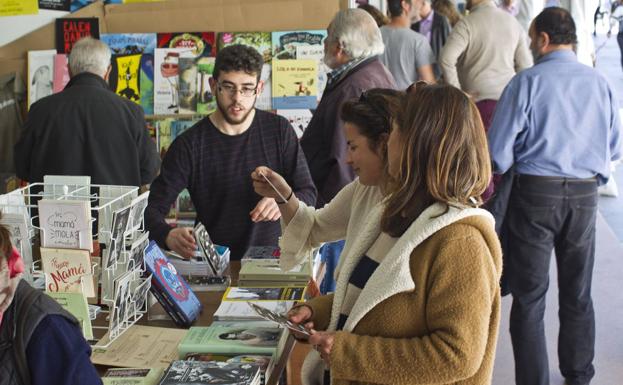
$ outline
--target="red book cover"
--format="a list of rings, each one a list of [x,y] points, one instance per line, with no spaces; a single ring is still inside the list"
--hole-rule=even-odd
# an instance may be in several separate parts
[[[214,32],[183,32],[181,33],[158,33],[157,40],[158,48],[187,48],[192,49],[194,57],[212,57],[216,56],[216,45],[215,43],[216,37]]]
[[[58,53],[69,54],[76,41],[85,36],[91,36],[94,38],[99,39],[99,18],[56,18],[56,48]]]

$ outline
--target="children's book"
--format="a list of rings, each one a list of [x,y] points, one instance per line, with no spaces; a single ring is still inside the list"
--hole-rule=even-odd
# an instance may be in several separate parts
[[[192,48],[156,48],[154,58],[154,113],[167,115],[179,113],[179,63],[181,55],[189,55]]]
[[[209,385],[213,384],[228,385],[259,385],[261,376],[260,371],[260,366],[253,363],[207,361],[209,362],[197,361],[173,361],[166,371],[159,385]]]
[[[58,302],[61,306],[75,317],[80,323],[84,337],[88,340],[93,340],[93,334],[91,320],[89,314],[88,304],[85,296],[81,293],[57,292],[47,292],[47,294]]]
[[[54,59],[57,50],[40,50],[38,51],[28,51],[28,78],[27,83],[28,109],[36,101],[53,93]]]
[[[313,116],[311,110],[307,109],[280,109],[275,112],[284,117],[289,121],[295,132],[298,139],[300,139],[304,133],[310,122]]]
[[[109,76],[109,80],[111,88],[116,94],[136,103],[140,105],[141,99],[140,88],[141,90],[140,80],[141,64],[142,54],[131,54],[129,55],[114,55],[111,60],[112,62],[112,68]]]
[[[189,353],[234,353],[257,354],[274,354],[284,330],[278,327],[257,327],[253,326],[245,327],[231,327],[209,326],[207,327],[191,327],[185,337],[180,343],[178,347],[179,357],[183,358]]]
[[[96,39],[99,39],[99,20],[96,16],[92,18],[57,18],[55,26],[56,40],[56,48],[58,53],[69,54],[74,44],[83,37],[90,36]]]
[[[146,115],[150,115],[154,113],[153,107],[154,87],[154,52],[157,42],[157,35],[154,33],[129,33],[125,34],[102,34],[100,39],[110,47],[113,56],[134,55],[141,55],[140,60],[140,69],[138,82],[139,86],[140,104],[143,108]],[[114,59],[112,64],[115,65]]]
[[[91,205],[90,201],[84,200],[64,200],[42,199],[38,201],[39,217],[39,222],[41,230],[41,247],[83,249],[93,251],[91,220]]]
[[[231,45],[240,44],[255,48],[262,56],[265,63],[270,63],[272,59],[272,47],[271,32],[220,32],[218,38],[218,50]]]
[[[106,372],[102,377],[103,385],[157,385],[163,375],[164,370],[160,368],[110,368]]]
[[[57,93],[63,90],[69,81],[70,79],[68,64],[68,59],[67,54],[56,54],[54,57],[54,64],[53,87],[53,93]]]
[[[297,54],[299,47],[317,46],[322,52],[324,48],[323,42],[327,35],[327,30],[304,30],[302,31],[284,31],[272,32],[272,38],[273,58],[280,60],[289,60],[300,59]]]
[[[187,284],[170,262],[156,243],[153,240],[148,246],[145,252],[145,265],[148,272],[152,274],[152,292],[156,295],[163,306],[180,326],[189,326],[197,317],[202,309],[201,303]]]
[[[216,110],[216,99],[211,90],[209,84],[209,80],[212,76],[214,68],[214,64],[215,58],[207,57],[203,57],[197,61],[197,113],[204,115],[210,114]]]
[[[70,249],[64,249],[40,247],[41,254],[42,266],[46,281],[45,288],[47,292],[61,292],[80,293],[87,297],[95,297],[95,293],[91,265],[90,253],[86,250]]]
[[[197,111],[197,106],[198,92],[197,88],[198,72],[198,67],[194,57],[180,57],[179,62],[179,100],[180,114],[195,114]]]
[[[317,102],[318,65],[317,61],[306,59],[295,60],[274,60],[273,63],[272,79],[273,109],[312,109],[316,108]]]
[[[184,50],[191,50],[191,55],[190,56],[195,58],[202,57],[216,57],[215,32],[179,32],[175,33],[158,33],[158,37],[157,48],[180,48]]]

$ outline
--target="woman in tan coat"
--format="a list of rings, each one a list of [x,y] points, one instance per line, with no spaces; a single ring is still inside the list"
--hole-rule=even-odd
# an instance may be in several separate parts
[[[389,172],[393,180],[384,203],[371,210],[358,236],[341,257],[335,294],[315,298],[291,310],[290,319],[313,330],[308,342],[314,346],[303,366],[304,384],[490,384],[499,324],[500,303],[499,282],[501,271],[501,253],[491,214],[477,207],[491,176],[486,139],[478,111],[468,96],[454,87],[442,85],[418,86],[409,96],[405,118],[394,127],[388,142]]]

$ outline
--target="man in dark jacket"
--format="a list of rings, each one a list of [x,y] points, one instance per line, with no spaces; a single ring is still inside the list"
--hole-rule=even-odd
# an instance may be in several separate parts
[[[360,9],[349,9],[338,12],[328,27],[328,34],[324,44],[325,55],[324,60],[326,65],[333,70],[328,75],[328,81],[320,102],[301,140],[301,146],[307,159],[312,178],[318,190],[316,208],[322,207],[328,202],[347,184],[354,180],[354,172],[346,162],[347,148],[343,127],[343,123],[340,119],[340,110],[343,103],[350,99],[359,98],[363,91],[374,88],[395,88],[394,78],[376,56],[383,53],[384,47],[380,31],[372,16]],[[332,265],[340,254],[343,243],[341,240],[338,245],[330,244],[324,246],[323,259],[327,265],[325,278],[329,278],[321,288],[323,292],[332,291],[334,284],[332,278]]]
[[[450,23],[446,17],[434,11],[431,5],[431,0],[413,0],[414,7],[419,16],[419,20],[411,25],[411,29],[425,36],[430,44],[437,61],[439,58],[439,54],[447,39],[451,31]],[[434,64],[433,69],[436,77],[441,78],[441,70],[438,64]]]
[[[138,186],[149,184],[155,177],[160,163],[156,147],[149,137],[141,107],[134,103],[117,95],[110,90],[106,81],[110,72],[110,50],[103,42],[90,38],[84,38],[75,44],[69,57],[70,81],[62,92],[43,98],[31,106],[21,137],[15,146],[15,162],[17,177],[29,182],[43,182],[43,175],[88,175],[94,184]]]

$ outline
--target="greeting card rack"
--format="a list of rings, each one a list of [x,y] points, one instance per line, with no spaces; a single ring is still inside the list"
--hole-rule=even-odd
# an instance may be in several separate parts
[[[25,231],[21,231],[14,238],[15,245],[23,256],[29,272],[29,280],[32,284],[32,277],[43,276],[40,263],[33,263],[31,247],[37,246],[45,231],[39,224],[37,202],[41,199],[90,201],[91,234],[78,233],[79,240],[90,234],[94,242],[93,267],[100,266],[92,271],[97,278],[101,292],[98,303],[107,305],[108,321],[108,326],[94,326],[93,329],[104,329],[101,334],[107,330],[107,343],[100,347],[104,348],[142,317],[147,310],[147,297],[151,282],[151,276],[146,276],[143,262],[144,250],[148,243],[148,235],[144,230],[143,215],[147,202],[147,193],[138,196],[138,188],[132,186],[98,185],[88,183],[88,177],[58,177],[68,179],[67,183],[34,183],[0,196],[0,210],[4,213],[10,213],[23,218]],[[113,227],[115,218],[120,218],[123,223]],[[82,279],[91,279],[88,275]]]

